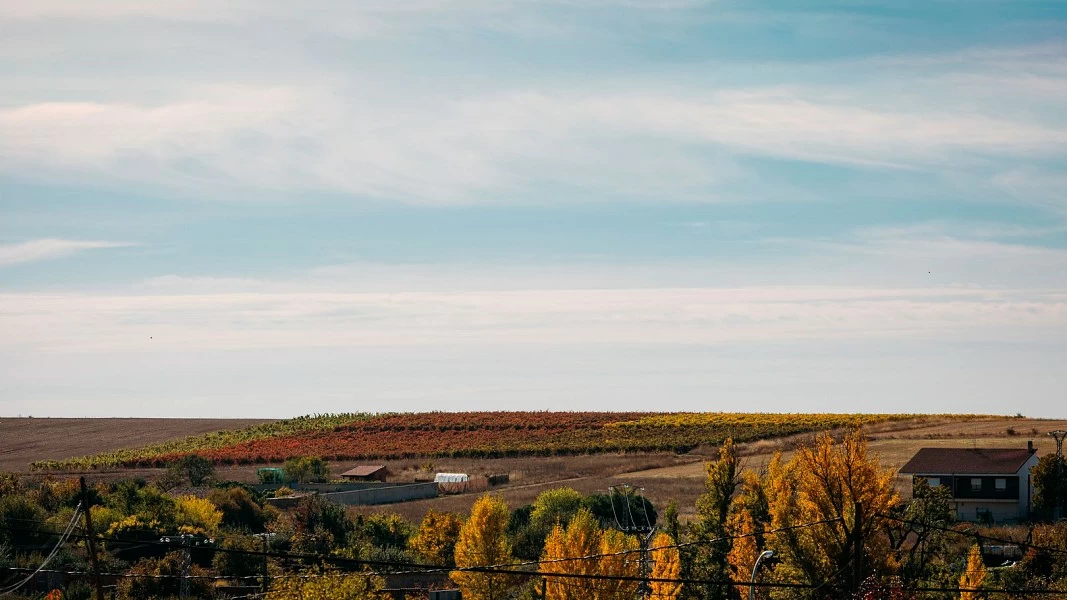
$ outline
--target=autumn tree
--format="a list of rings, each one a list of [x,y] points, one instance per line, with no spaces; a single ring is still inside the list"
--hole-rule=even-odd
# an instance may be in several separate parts
[[[595,583],[596,589],[592,597],[596,600],[631,600],[637,596],[638,582],[620,578],[631,578],[640,576],[640,541],[635,536],[626,534],[616,529],[606,529],[601,535],[599,552],[600,557],[597,563],[597,573],[607,577],[619,577],[620,579],[605,579]]]
[[[455,513],[447,512],[440,512],[430,509],[422,521],[416,534],[409,540],[409,548],[420,560],[434,565],[455,566],[455,548],[463,522]]]
[[[458,568],[482,566],[505,565],[512,561],[511,546],[507,536],[507,527],[510,515],[507,505],[501,499],[485,494],[474,503],[470,517],[460,529],[454,556],[455,564]],[[449,576],[462,590],[463,597],[468,600],[502,600],[509,589],[517,585],[512,575],[456,570]]]
[[[597,573],[598,561],[587,557],[598,554],[601,547],[602,531],[597,521],[588,509],[582,508],[574,516],[565,528],[558,522],[546,539],[539,569],[540,573],[561,573],[579,575],[593,575]],[[594,582],[587,579],[571,579],[560,577],[548,577],[546,587],[547,600],[583,600],[593,596]]]
[[[660,532],[651,540],[650,551],[652,563],[650,590],[650,600],[675,600],[681,592],[683,584],[656,580],[661,579],[678,579],[681,574],[681,568],[679,551],[676,545],[676,540],[668,534]]]
[[[302,600],[311,598],[337,600],[385,600],[391,596],[381,593],[385,583],[381,576],[368,573],[321,573],[312,569],[299,573],[300,577],[291,577],[272,579],[269,592],[265,596],[265,600]]]
[[[696,503],[697,521],[691,525],[692,540],[698,543],[685,555],[683,568],[689,578],[716,581],[728,580],[729,573],[728,556],[732,547],[727,537],[727,523],[732,497],[738,484],[738,460],[732,439],[727,439],[720,448],[718,460],[705,465],[705,490]],[[686,586],[687,597],[711,600],[724,600],[730,596],[730,590],[725,585]]]
[[[732,512],[728,520],[727,529],[731,536],[736,536],[727,558],[730,568],[730,579],[734,581],[747,581],[752,568],[759,556],[761,551],[755,534],[756,526],[750,512],[742,510]],[[748,593],[748,585],[739,585],[736,590],[743,596]]]
[[[979,589],[986,576],[987,572],[982,556],[980,547],[976,544],[971,548],[968,558],[965,572],[961,576],[959,580],[959,586],[961,590],[960,600],[976,600],[981,596],[981,592],[965,591]]]
[[[851,431],[838,444],[829,433],[820,434],[812,444],[799,448],[791,460],[784,465],[779,454],[769,464],[762,489],[767,493],[771,529],[782,531],[767,534],[767,546],[774,549],[780,562],[774,570],[782,579],[822,586],[817,597],[834,598],[849,592],[853,563],[853,539],[862,539],[860,581],[872,572],[881,572],[891,565],[888,541],[879,531],[881,516],[899,501],[893,486],[894,471],[882,467],[879,461],[868,453],[867,443],[860,431]],[[862,503],[858,532],[854,526],[856,503]],[[787,597],[789,592],[781,592],[778,596]]]

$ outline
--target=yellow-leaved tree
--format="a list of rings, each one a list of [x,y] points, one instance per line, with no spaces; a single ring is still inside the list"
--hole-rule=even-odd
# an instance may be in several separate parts
[[[509,564],[512,560],[511,546],[506,532],[510,514],[507,505],[501,499],[485,494],[474,503],[470,516],[460,530],[454,553],[455,566],[459,568],[492,566]],[[460,586],[464,600],[502,600],[509,589],[517,584],[513,575],[456,570],[450,573],[451,580]]]
[[[652,561],[650,591],[650,600],[675,600],[681,592],[682,584],[662,581],[654,581],[658,579],[678,579],[681,572],[680,555],[674,539],[669,534],[661,532],[653,538],[649,547]]]
[[[971,548],[967,561],[966,570],[961,576],[959,580],[959,587],[963,590],[970,590],[979,589],[987,574],[987,570],[985,566],[979,546],[976,544]],[[961,591],[960,600],[977,600],[980,596],[981,592],[966,591]]]
[[[820,585],[818,597],[834,598],[853,591],[850,587],[853,552],[852,542],[857,536],[863,540],[859,581],[865,579],[870,573],[885,572],[893,566],[887,540],[878,528],[881,521],[878,515],[887,513],[899,500],[893,485],[894,472],[868,453],[867,443],[861,432],[854,430],[845,435],[840,444],[828,433],[823,433],[810,445],[799,448],[792,459],[784,465],[778,455],[771,461],[762,487],[767,497],[771,529],[795,528],[768,534],[766,543],[781,561],[774,569],[781,580]],[[855,505],[858,501],[862,505],[857,532],[855,528]],[[776,592],[773,597],[790,597],[789,590]]]
[[[640,575],[641,546],[638,538],[614,529],[609,529],[602,532],[599,552],[601,556],[598,562],[597,572],[602,575],[622,578],[627,577],[634,578]],[[636,580],[619,579],[615,580],[607,579],[595,582],[595,592],[592,597],[596,600],[630,600],[636,597],[639,584]]]
[[[183,533],[215,535],[222,521],[223,515],[210,500],[190,495],[176,498],[175,519],[179,526],[179,531]]]
[[[727,558],[730,566],[730,577],[733,581],[740,582],[748,581],[750,577],[752,568],[759,556],[760,551],[755,534],[756,528],[753,518],[750,512],[746,510],[738,510],[731,514],[728,520],[727,529],[729,535],[736,536],[733,541],[732,548]],[[746,585],[737,585],[737,590],[742,597],[747,597],[750,587]]]
[[[450,512],[440,512],[430,509],[422,521],[416,534],[409,541],[409,547],[419,559],[430,564],[446,566],[454,566],[455,548],[463,522],[458,515]]]
[[[539,568],[540,573],[559,573],[583,575],[593,575],[597,573],[599,561],[595,558],[583,558],[598,554],[601,547],[602,531],[597,520],[587,508],[580,508],[565,529],[558,522],[547,537]],[[548,577],[546,585],[546,600],[587,600],[593,597],[597,581],[587,579],[556,577]]]

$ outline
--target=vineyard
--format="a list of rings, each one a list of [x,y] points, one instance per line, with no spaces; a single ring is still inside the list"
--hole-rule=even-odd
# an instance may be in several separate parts
[[[182,456],[195,453],[221,464],[247,464],[281,462],[295,456],[317,456],[330,460],[391,459],[427,457],[500,457],[586,454],[612,452],[688,451],[703,445],[716,445],[729,436],[740,442],[845,427],[855,427],[890,421],[918,419],[919,415],[854,414],[673,413],[539,412],[435,412],[431,413],[318,415],[286,420],[241,429],[188,437],[160,444],[59,461],[34,462],[33,468],[47,470],[162,466]]]

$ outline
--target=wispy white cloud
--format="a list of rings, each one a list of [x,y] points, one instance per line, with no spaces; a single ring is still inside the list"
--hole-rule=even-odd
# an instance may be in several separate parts
[[[862,99],[835,98],[809,89],[754,89],[676,95],[641,92],[508,92],[461,98],[440,97],[401,102],[343,98],[340,90],[231,87],[202,88],[202,99],[151,106],[125,104],[49,103],[0,110],[0,154],[8,171],[73,174],[110,180],[158,183],[198,193],[241,190],[316,190],[395,198],[405,202],[456,204],[530,200],[521,191],[537,184],[562,185],[589,192],[714,201],[720,185],[744,174],[735,162],[739,155],[773,156],[816,162],[925,170],[979,165],[989,156],[1013,158],[1046,154],[1067,147],[1067,128],[1039,122],[936,110],[904,112],[865,106]]]
[[[7,294],[0,296],[0,324],[6,332],[2,344],[40,352],[92,352],[150,348],[191,351],[205,349],[407,346],[414,345],[618,344],[663,345],[724,343],[762,340],[911,338],[1001,341],[1055,339],[1067,332],[1067,294],[1053,292],[1041,294],[983,290],[911,290],[798,287],[794,288],[562,290],[461,293],[228,293],[185,295],[63,295]]]
[[[13,244],[0,245],[0,267],[57,259],[90,250],[123,247],[134,245],[129,243],[108,241],[76,240],[58,239],[39,239]]]

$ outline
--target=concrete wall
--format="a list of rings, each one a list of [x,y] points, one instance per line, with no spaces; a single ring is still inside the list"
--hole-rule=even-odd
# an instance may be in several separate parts
[[[322,494],[323,498],[345,505],[368,505],[383,504],[438,497],[438,486],[434,483],[416,483],[411,484],[379,487],[375,488]]]
[[[974,500],[956,501],[957,519],[963,521],[977,521],[979,511],[989,511],[995,523],[1012,522],[1026,518],[1025,508],[1017,502],[997,502]]]
[[[304,491],[311,491],[323,493],[360,490],[393,486],[394,484],[385,483],[374,481],[360,481],[358,482],[318,483],[295,483],[291,485],[285,484],[258,484],[253,486],[254,489],[261,492],[275,491],[281,487],[285,486],[295,490]]]

